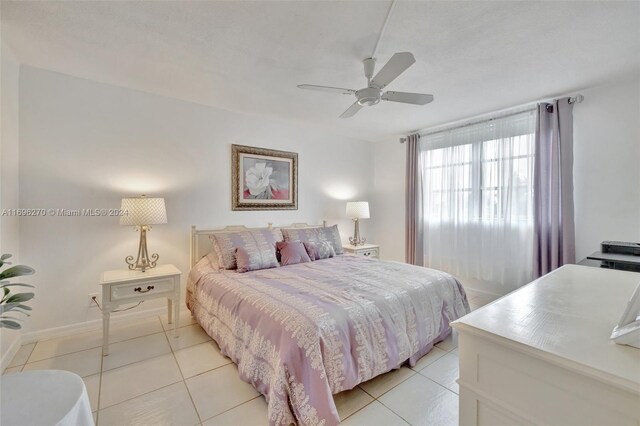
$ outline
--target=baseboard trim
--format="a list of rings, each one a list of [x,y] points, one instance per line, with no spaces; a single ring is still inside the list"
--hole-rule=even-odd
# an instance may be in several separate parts
[[[83,332],[101,330],[102,328],[102,319],[97,319],[84,322],[46,329],[29,332],[23,334],[21,340],[21,345],[37,342],[37,341],[67,336]],[[110,322],[112,324],[116,324],[134,319],[146,318],[163,314],[167,312],[167,307],[159,307],[147,310],[117,315],[112,315]]]
[[[485,289],[478,288],[477,286],[471,285],[464,285],[464,288],[468,290],[473,293],[475,293],[481,295],[489,296],[495,299],[504,296],[504,294],[501,294],[497,292],[489,291]]]
[[[9,348],[3,353],[0,359],[0,373],[2,373],[9,364],[16,354],[20,348],[22,344],[22,339],[19,335],[13,342]]]
[[[480,295],[488,296],[494,299],[501,297],[510,292],[512,290],[507,290],[504,286],[498,283],[489,281],[479,280],[479,279],[461,276],[456,276],[457,279],[462,283],[464,288],[469,291]]]

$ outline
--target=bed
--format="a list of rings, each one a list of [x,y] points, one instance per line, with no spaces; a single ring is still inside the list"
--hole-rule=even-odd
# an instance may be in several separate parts
[[[440,271],[399,263],[348,255],[342,255],[322,260],[242,273],[220,269],[206,252],[206,236],[210,231],[192,230],[192,269],[188,277],[186,303],[196,320],[218,344],[222,352],[236,363],[242,379],[252,384],[267,400],[270,425],[337,425],[340,421],[332,396],[407,363],[412,365],[452,332],[448,323],[468,313],[469,307],[462,285],[450,275]]]

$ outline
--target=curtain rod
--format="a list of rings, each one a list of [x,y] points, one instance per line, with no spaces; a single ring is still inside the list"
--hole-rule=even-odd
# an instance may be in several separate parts
[[[437,128],[442,126],[438,126],[434,128],[436,130],[430,131],[425,129],[422,135],[432,135],[470,126],[495,119],[503,118],[528,112],[535,111],[537,107],[533,107],[515,111],[512,110],[519,107],[513,107],[503,110],[504,114],[495,113],[498,114],[488,118],[472,120],[473,118],[461,120],[459,125],[455,125],[451,127],[446,127],[439,129]],[[569,104],[580,103],[584,100],[584,96],[578,93],[575,97],[569,97]],[[398,140],[402,143],[406,142],[407,138],[403,137]],[[541,102],[548,101],[548,99],[535,102],[536,104]],[[533,104],[531,103],[521,106],[521,108]],[[413,133],[421,133],[419,130]],[[485,116],[488,114],[483,114],[481,115]]]

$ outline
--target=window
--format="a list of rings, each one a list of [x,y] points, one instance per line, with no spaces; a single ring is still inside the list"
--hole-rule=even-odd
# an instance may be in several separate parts
[[[422,153],[423,170],[426,184],[425,199],[428,206],[425,218],[434,221],[495,221],[506,220],[526,222],[532,218],[533,192],[534,138],[533,129],[527,134],[513,135],[487,140],[483,138],[494,136],[492,132],[478,133],[476,128],[459,131],[472,134],[476,133],[477,141],[438,148],[444,142],[435,143],[436,148],[431,149],[428,141]],[[474,137],[466,134],[465,139]],[[496,126],[491,122],[490,127]]]
[[[528,221],[532,216],[533,194],[534,134],[529,134],[498,140],[487,141],[478,145],[482,148],[481,161],[479,217],[483,220],[504,220],[508,217],[515,221]]]
[[[450,148],[446,148],[424,151],[425,161],[425,168],[429,185],[429,190],[426,194],[429,207],[427,216],[430,220],[443,218],[448,219],[463,218],[473,216],[474,209],[472,198],[473,185],[472,180],[472,145],[467,144]]]
[[[426,265],[463,277],[498,283],[523,284],[530,280],[532,268],[533,215],[533,175],[535,154],[535,113],[529,111],[421,137],[420,144],[421,179],[425,241],[424,252]]]

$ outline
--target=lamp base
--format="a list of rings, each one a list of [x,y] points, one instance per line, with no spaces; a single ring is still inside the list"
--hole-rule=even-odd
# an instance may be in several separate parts
[[[133,262],[133,256],[128,256],[124,259],[130,270],[140,270],[144,272],[148,269],[156,267],[156,263],[160,256],[156,253],[149,256],[147,249],[146,234],[152,227],[144,225],[140,227],[140,238],[138,256],[135,262]]]
[[[360,237],[359,226],[359,220],[356,218],[354,218],[354,236],[349,238],[349,241],[352,246],[364,245],[366,241],[366,238],[362,238]]]

